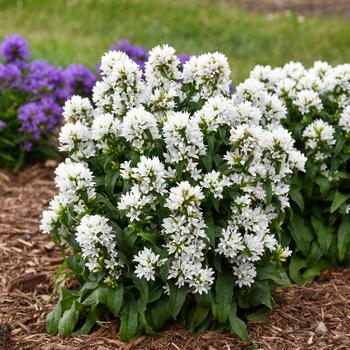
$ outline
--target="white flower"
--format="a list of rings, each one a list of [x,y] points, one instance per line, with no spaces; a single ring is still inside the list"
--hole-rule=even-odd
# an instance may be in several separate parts
[[[209,191],[213,194],[215,198],[223,198],[222,193],[224,189],[224,187],[230,186],[230,182],[227,176],[223,175],[222,176],[220,172],[218,172],[214,170],[212,172],[208,173],[203,177],[203,181],[199,184],[203,187],[209,189]]]
[[[105,114],[100,114],[94,118],[92,125],[91,131],[93,139],[98,142],[102,140],[107,136],[118,137],[120,133],[120,121],[111,114],[109,113],[103,113]]]
[[[335,131],[334,127],[320,119],[319,118],[306,127],[302,135],[306,140],[306,146],[311,150],[317,149],[318,145],[321,143],[328,145],[330,147],[334,145],[336,141],[334,137]]]
[[[272,69],[270,65],[264,66],[258,65],[254,67],[254,68],[250,73],[250,78],[258,80],[267,85],[267,87],[272,89],[278,81],[284,78],[284,74],[282,70],[280,69]]]
[[[88,98],[83,98],[79,96],[74,95],[68,100],[65,103],[62,114],[65,121],[72,123],[79,121],[83,123],[89,123],[91,120],[93,112],[92,106]]]
[[[60,193],[53,198],[50,202],[48,210],[46,210],[42,213],[42,217],[40,225],[40,230],[44,233],[51,233],[58,224],[59,220],[70,202],[69,197],[64,194],[65,193]]]
[[[78,193],[85,193],[88,198],[93,198],[95,195],[94,183],[92,173],[88,167],[84,163],[80,162],[78,163],[72,162],[68,159],[63,163],[59,164],[55,171],[55,181],[61,192],[70,197],[74,199],[78,198]]]
[[[320,112],[322,108],[322,103],[320,98],[317,92],[310,90],[302,90],[296,94],[294,101],[294,104],[298,107],[301,114],[306,114],[310,113],[314,110],[318,112]]]
[[[133,186],[130,191],[122,195],[118,204],[118,210],[125,211],[125,215],[129,218],[130,222],[137,221],[141,221],[143,212],[146,205],[153,205],[153,197],[148,195],[148,196],[142,194],[140,191],[138,186]]]
[[[203,135],[199,127],[198,122],[195,118],[191,118],[189,114],[185,112],[174,112],[169,114],[167,120],[163,126],[163,131],[164,141],[166,142],[167,152],[164,156],[167,163],[176,163],[182,160],[186,160],[190,158],[198,158],[199,155],[205,155],[205,147],[203,141]]]
[[[86,266],[93,272],[99,271],[108,266],[108,269],[115,279],[120,277],[122,264],[117,257],[118,254],[116,245],[113,239],[112,228],[108,223],[108,219],[99,215],[84,215],[76,229],[76,239],[82,251],[82,255],[86,262]],[[100,257],[104,251],[105,258],[101,260]]]
[[[132,172],[131,161],[124,161],[120,166],[120,175],[123,179],[128,180],[131,178]]]
[[[234,107],[232,101],[222,96],[217,96],[209,98],[202,108],[202,109],[195,113],[195,117],[198,121],[200,125],[204,127],[208,132],[214,132],[222,125],[226,124],[231,125],[234,121]]]
[[[71,152],[73,157],[76,159],[88,158],[92,157],[95,153],[95,147],[92,141],[91,136],[91,132],[90,128],[86,126],[79,121],[75,123],[66,123],[61,129],[59,136],[60,147],[58,148],[62,151]]]
[[[184,83],[192,84],[198,92],[193,98],[196,102],[199,98],[207,99],[210,97],[229,93],[230,79],[230,73],[231,73],[227,59],[223,54],[217,52],[213,53],[209,53],[198,56],[193,56],[184,64],[182,76]]]
[[[200,187],[198,186],[192,186],[186,181],[182,181],[177,186],[170,189],[170,193],[168,198],[166,201],[165,206],[169,208],[170,210],[174,211],[178,210],[180,211],[184,211],[190,216],[194,212],[196,212],[200,204],[204,197]]]
[[[158,157],[148,158],[144,156],[141,156],[140,160],[136,167],[131,169],[131,177],[135,183],[137,183],[139,187],[141,193],[146,194],[153,192],[158,194],[163,195],[167,192],[166,190],[165,175],[165,170],[164,166],[160,161]]]
[[[340,116],[339,122],[339,126],[347,133],[350,133],[350,105],[343,110]]]
[[[247,124],[259,125],[260,122],[262,118],[262,110],[256,107],[249,101],[244,101],[246,102],[242,102],[235,106],[232,120],[232,124],[236,126],[236,125]]]
[[[241,234],[237,231],[237,227],[231,224],[229,226],[222,230],[218,246],[216,250],[218,253],[223,255],[227,258],[231,259],[235,259],[239,253],[243,251],[244,247],[243,240]]]
[[[180,62],[175,53],[175,49],[167,45],[163,45],[161,46],[157,46],[149,52],[149,58],[145,65],[145,76],[149,85],[158,87],[168,83],[170,81],[176,81],[179,77],[180,72],[179,69]]]
[[[155,280],[155,273],[156,267],[160,266],[164,264],[165,260],[161,260],[159,255],[157,255],[150,249],[145,247],[143,250],[139,251],[137,255],[135,255],[133,261],[137,263],[135,270],[135,273],[138,278],[144,278],[148,281]]]
[[[93,99],[100,112],[112,112],[119,116],[124,114],[129,109],[137,106],[142,99],[143,84],[141,79],[142,73],[136,63],[132,60],[123,52],[110,51],[103,56],[100,69],[103,81],[97,82],[93,90]]]
[[[294,62],[292,61],[288,63],[283,67],[283,73],[284,73],[286,77],[290,78],[296,81],[302,77],[306,74],[306,70],[303,65],[299,62]]]
[[[239,263],[239,265],[233,267],[233,272],[236,278],[237,278],[236,283],[237,283],[239,287],[246,286],[250,287],[254,282],[256,275],[256,269],[253,263],[247,261]]]
[[[134,108],[129,111],[124,118],[121,127],[121,135],[132,144],[133,147],[139,151],[142,151],[143,147],[148,145],[148,143],[152,143],[153,140],[159,138],[160,136],[157,125],[157,120],[152,113],[148,112],[142,107],[137,107],[139,108]]]

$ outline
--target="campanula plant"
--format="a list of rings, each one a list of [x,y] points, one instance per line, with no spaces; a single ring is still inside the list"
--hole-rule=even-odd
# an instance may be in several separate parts
[[[58,154],[52,144],[52,138],[54,130],[61,120],[62,106],[66,99],[77,93],[86,96],[90,95],[95,81],[95,76],[89,69],[80,65],[71,65],[66,68],[54,67],[45,61],[31,60],[28,42],[18,35],[6,36],[1,45],[2,62],[0,68],[0,167],[6,166],[18,169],[31,159],[54,157]]]
[[[295,149],[291,134],[279,124],[287,115],[282,101],[266,92],[264,101],[255,107],[242,85],[232,97],[230,87],[230,69],[226,57],[218,52],[193,56],[182,65],[172,46],[162,45],[150,51],[143,70],[122,51],[109,51],[101,60],[101,78],[93,89],[93,104],[86,98],[75,96],[65,103],[63,115],[66,122],[59,135],[60,148],[70,156],[56,168],[56,182],[59,192],[43,215],[41,229],[61,245],[65,260],[60,270],[76,277],[80,287],[74,290],[61,288],[58,304],[48,316],[48,333],[68,335],[76,330],[85,334],[100,320],[120,319],[120,337],[125,340],[144,333],[153,333],[175,319],[193,330],[204,330],[212,326],[222,330],[231,330],[244,339],[249,338],[244,320],[258,318],[273,307],[272,291],[275,285],[286,281],[280,265],[290,254],[289,249],[280,245],[277,240],[285,210],[289,207],[289,184],[294,172],[304,169],[305,157]]]

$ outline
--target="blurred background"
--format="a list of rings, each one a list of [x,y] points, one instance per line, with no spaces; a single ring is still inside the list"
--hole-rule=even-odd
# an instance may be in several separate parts
[[[221,51],[229,57],[232,70],[232,77],[235,82],[241,81],[256,64],[282,65],[290,60],[299,61],[309,66],[314,60],[326,60],[333,64],[350,62],[350,0],[344,0],[200,0],[27,0],[0,0],[0,35],[19,34],[28,39],[34,59],[45,59],[53,64],[66,66],[71,63],[80,63],[94,69],[102,54],[120,39],[127,39],[137,45],[143,45],[149,49],[158,44],[167,43],[175,48],[178,53],[202,53],[208,51]]]

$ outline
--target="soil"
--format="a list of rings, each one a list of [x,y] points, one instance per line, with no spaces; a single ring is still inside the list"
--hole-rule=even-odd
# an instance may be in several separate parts
[[[45,163],[32,165],[17,174],[6,171],[0,171],[0,350],[61,350],[110,350],[162,349],[181,350],[191,349],[200,350],[231,350],[246,349],[247,345],[230,333],[221,334],[214,331],[197,334],[190,333],[178,325],[171,326],[156,336],[144,336],[126,343],[118,340],[118,321],[103,323],[88,336],[74,336],[66,339],[56,336],[47,336],[45,325],[46,314],[54,307],[47,302],[52,291],[55,271],[62,260],[57,248],[52,244],[49,237],[40,233],[38,227],[42,210],[46,208],[51,198],[56,192],[53,181],[55,162],[50,161]],[[333,350],[350,349],[350,269],[326,271],[316,282],[302,287],[297,286],[286,290],[278,290],[275,295],[277,306],[268,322],[264,323],[248,323],[254,349],[296,350],[301,349],[329,349]]]

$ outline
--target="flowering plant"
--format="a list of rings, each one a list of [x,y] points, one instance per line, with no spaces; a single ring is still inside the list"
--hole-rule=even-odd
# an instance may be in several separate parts
[[[148,53],[147,49],[143,46],[137,46],[133,45],[130,41],[125,39],[121,39],[116,42],[111,48],[111,50],[116,51],[122,51],[126,53],[129,57],[130,58],[138,64],[140,69],[144,72],[146,62],[147,62],[149,56]],[[183,64],[189,60],[190,59],[190,55],[183,53],[178,55],[177,56],[181,64]]]
[[[305,157],[294,148],[291,134],[281,127],[278,120],[287,116],[281,101],[267,93],[258,107],[253,105],[244,89],[238,88],[234,96],[230,96],[230,70],[226,57],[217,52],[192,57],[182,65],[173,48],[165,45],[156,47],[149,53],[144,72],[123,52],[109,51],[101,60],[101,79],[93,89],[94,108],[88,99],[75,96],[66,102],[63,114],[66,121],[59,136],[60,146],[70,157],[56,168],[56,183],[60,191],[43,214],[41,229],[60,243],[65,256],[62,272],[66,266],[81,284],[78,292],[62,288],[59,301],[48,317],[48,332],[68,335],[78,327],[82,333],[88,332],[96,321],[109,315],[120,318],[120,338],[128,339],[144,332],[153,333],[172,319],[182,320],[191,330],[205,330],[211,325],[232,330],[245,340],[248,336],[245,324],[237,315],[254,319],[262,316],[260,305],[264,311],[273,307],[271,292],[276,283],[285,283],[285,276],[280,269],[280,264],[291,252],[277,243],[275,234],[279,234],[285,210],[288,206],[289,181],[295,170],[303,170]]]
[[[56,152],[51,145],[51,140],[54,128],[58,125],[61,118],[63,102],[75,93],[86,95],[90,94],[96,78],[85,66],[75,65],[70,65],[66,69],[56,68],[44,61],[30,60],[29,44],[26,40],[17,35],[6,36],[1,46],[1,52],[5,62],[0,64],[0,101],[1,105],[0,118],[0,166],[9,166],[19,169],[29,157],[39,157],[43,158],[55,156]]]
[[[288,228],[289,234],[284,237],[284,243],[289,244],[292,239],[296,248],[290,263],[290,275],[295,282],[302,283],[313,278],[326,267],[337,262],[350,262],[349,248],[350,238],[350,176],[349,172],[350,144],[350,64],[345,64],[333,67],[324,62],[316,62],[311,69],[305,69],[302,64],[291,62],[280,68],[273,69],[268,66],[264,67],[258,66],[251,72],[251,80],[255,85],[255,89],[263,93],[267,91],[282,99],[288,111],[288,116],[285,120],[284,126],[293,133],[298,148],[307,155],[306,173],[299,173],[293,180],[291,195],[293,202]]]

